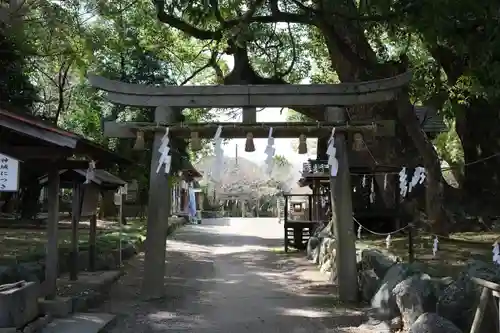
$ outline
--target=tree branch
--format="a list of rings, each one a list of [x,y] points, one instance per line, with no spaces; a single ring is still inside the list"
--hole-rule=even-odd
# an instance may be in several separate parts
[[[277,23],[281,22],[290,23],[314,24],[310,13],[304,14],[295,14],[278,11],[274,11],[271,16],[253,16],[258,6],[263,0],[258,0],[252,8],[255,8],[246,12],[241,18],[224,21],[221,15],[216,19],[222,24],[217,30],[206,30],[200,29],[172,15],[168,14],[165,10],[165,0],[154,0],[157,13],[157,17],[159,21],[179,30],[195,38],[202,40],[218,40],[222,39],[224,30],[235,27],[243,22],[250,24],[255,23]],[[214,10],[220,11],[218,10],[218,3]]]
[[[165,0],[154,0],[155,5],[156,7],[157,17],[159,21],[179,30],[180,30],[193,37],[202,40],[219,40],[222,38],[222,34],[221,30],[212,31],[199,29],[192,25],[183,21],[172,15],[168,14],[165,10]]]

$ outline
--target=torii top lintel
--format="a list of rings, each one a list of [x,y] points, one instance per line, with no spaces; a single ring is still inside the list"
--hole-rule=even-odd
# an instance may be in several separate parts
[[[130,84],[107,79],[93,74],[88,76],[91,85],[106,92],[106,97],[111,103],[133,106],[156,107],[160,106],[189,108],[200,107],[212,107],[216,108],[235,107],[283,107],[316,106],[337,106],[341,107],[382,102],[394,99],[401,88],[408,84],[412,76],[410,71],[393,77],[371,81],[333,84],[295,85],[224,85],[202,86],[174,86],[160,87],[136,84]]]

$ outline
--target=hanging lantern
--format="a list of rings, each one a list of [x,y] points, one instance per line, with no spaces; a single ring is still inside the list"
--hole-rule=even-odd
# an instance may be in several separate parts
[[[144,150],[145,144],[144,136],[144,132],[139,130],[139,131],[136,132],[136,138],[135,143],[133,147],[133,150]]]
[[[255,150],[255,146],[253,140],[253,134],[250,132],[248,132],[246,138],[245,148],[245,152],[254,152]]]
[[[307,140],[306,136],[303,134],[302,133],[299,137],[298,154],[307,154],[307,144],[306,140]]]
[[[360,151],[364,149],[365,147],[363,139],[363,135],[360,133],[358,132],[353,134],[353,140],[352,149],[355,151]]]
[[[198,151],[202,149],[202,147],[198,132],[191,132],[191,150],[194,151]]]

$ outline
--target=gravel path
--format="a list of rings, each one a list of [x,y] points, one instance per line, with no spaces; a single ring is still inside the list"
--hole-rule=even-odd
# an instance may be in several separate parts
[[[332,295],[333,289],[326,283],[327,278],[306,262],[302,255],[283,255],[276,250],[281,244],[282,226],[274,219],[233,219],[206,219],[201,226],[187,226],[177,231],[167,245],[166,297],[160,300],[144,302],[138,298],[143,257],[139,255],[128,263],[127,273],[111,291],[110,300],[98,310],[118,314],[117,324],[109,331],[119,333],[180,332],[229,333],[253,333],[362,332],[354,328],[363,321],[363,310],[341,307]]]

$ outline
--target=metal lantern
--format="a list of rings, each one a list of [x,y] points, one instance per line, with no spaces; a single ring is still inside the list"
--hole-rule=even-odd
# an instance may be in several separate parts
[[[255,147],[253,139],[253,134],[250,132],[248,132],[246,137],[245,148],[245,152],[253,152],[255,151]]]

